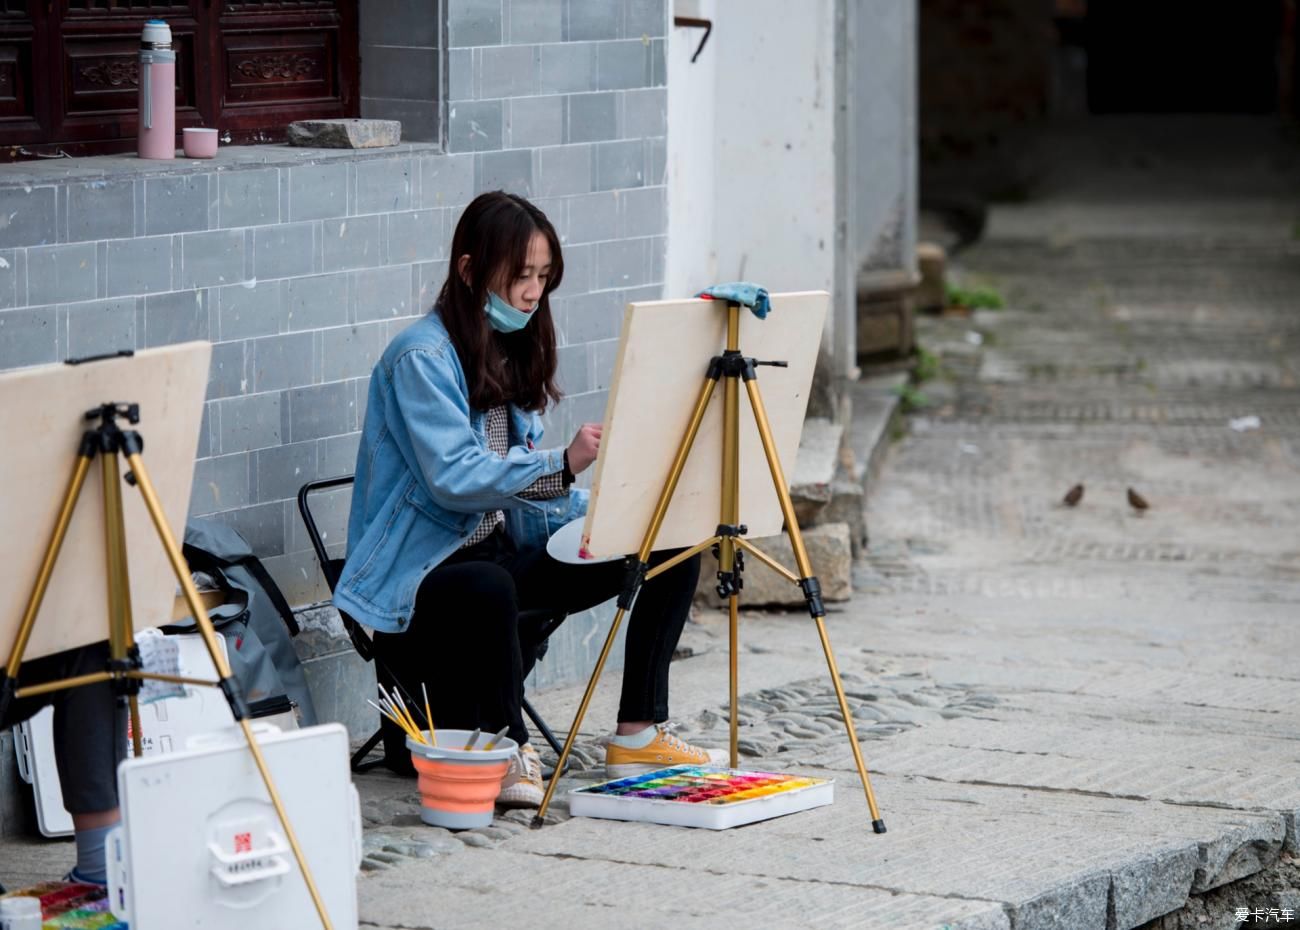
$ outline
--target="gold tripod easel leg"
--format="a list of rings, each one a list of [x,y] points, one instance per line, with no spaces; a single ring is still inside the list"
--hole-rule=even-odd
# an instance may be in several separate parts
[[[221,688],[231,700],[232,671],[226,658],[217,645],[215,630],[191,577],[189,569],[168,525],[159,500],[138,451],[128,451],[126,455],[131,471],[184,596],[218,674]],[[313,877],[261,750],[252,732],[249,717],[241,715],[239,721],[245,739],[301,872],[318,915],[325,930],[332,930],[332,925]]]
[[[720,591],[728,590],[729,682],[729,766],[734,769],[738,767],[738,728],[739,574],[736,570],[739,558],[734,536],[727,533],[720,540],[718,551]],[[739,522],[739,399],[738,378],[727,376],[724,383],[724,397],[720,527],[735,527]],[[738,354],[740,307],[735,302],[728,304],[726,352]]]
[[[26,648],[64,540],[93,458],[93,452],[88,452],[83,444],[61,504],[57,519],[21,620],[19,628],[5,668],[7,687],[11,686],[16,680]]]
[[[739,615],[739,596],[733,593],[728,599],[729,627],[729,766],[733,769],[738,768],[738,659],[739,637],[738,629]]]
[[[110,668],[123,672],[133,639],[129,584],[129,572],[126,551],[124,514],[122,504],[119,463],[114,451],[103,451],[100,457],[103,491],[109,634]],[[115,679],[115,687],[133,687],[128,699],[130,727],[133,755],[138,758],[143,755],[143,739],[138,700],[134,690],[138,683]]]
[[[541,827],[597,685],[624,615],[630,608],[640,582],[630,581],[627,589],[622,594],[609,631],[585,691],[537,813],[530,824],[535,829]],[[637,556],[637,563],[633,568],[639,577],[644,577],[647,561],[704,416],[716,385],[715,379],[706,378],[696,403],[686,432],[679,447]]]
[[[824,623],[825,612],[820,597],[820,586],[813,573],[796,517],[786,481],[775,446],[766,412],[756,380],[747,377],[745,383],[757,427],[782,511],[799,574],[799,583],[808,600],[810,613],[816,625],[859,775],[863,786],[871,816],[873,831],[879,834],[887,831],[879,812],[837,666]]]

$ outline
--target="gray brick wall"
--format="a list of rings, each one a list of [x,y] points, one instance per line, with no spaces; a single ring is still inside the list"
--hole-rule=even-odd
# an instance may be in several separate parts
[[[190,511],[230,522],[247,536],[295,604],[316,602],[326,593],[296,511],[294,494],[303,481],[352,470],[370,368],[391,337],[428,309],[446,273],[451,230],[463,206],[480,190],[501,186],[533,198],[555,222],[564,243],[567,275],[554,303],[562,345],[560,378],[569,398],[546,417],[550,443],[566,443],[578,423],[602,417],[622,309],[627,300],[661,296],[665,229],[665,0],[448,0],[447,152],[428,144],[360,154],[271,150],[224,150],[215,163],[160,165],[119,158],[75,160],[72,164],[6,168],[0,181],[0,286],[0,368],[52,362],[72,355],[206,338],[215,346]],[[362,54],[408,39],[436,50],[438,32],[421,19],[407,29],[387,15],[413,6],[368,0]],[[332,548],[342,550],[348,496],[343,492],[322,503],[322,527]],[[412,69],[438,64],[427,54]]]
[[[566,440],[580,422],[601,418],[623,306],[628,300],[661,297],[666,224],[664,174],[666,119],[665,43],[668,12],[664,0],[462,0],[452,3],[449,21],[448,148],[474,157],[477,188],[497,186],[529,196],[547,213],[560,232],[566,265],[565,281],[553,302],[561,339],[560,374],[567,400],[545,419],[553,442]]]
[[[361,116],[372,118],[400,120],[403,125],[403,138],[408,141],[436,142],[440,140],[442,73],[439,49],[445,46],[445,27],[438,14],[439,0],[367,0],[359,5],[361,72]],[[458,0],[449,0],[453,7]]]

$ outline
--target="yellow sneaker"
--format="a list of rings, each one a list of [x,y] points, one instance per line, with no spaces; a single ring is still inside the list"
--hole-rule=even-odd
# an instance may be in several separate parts
[[[528,742],[520,747],[515,756],[511,759],[496,803],[503,808],[539,808],[544,796],[539,754]]]
[[[610,780],[631,777],[675,765],[710,765],[724,761],[724,754],[717,750],[710,750],[694,746],[672,734],[670,725],[655,724],[656,732],[648,744],[640,748],[630,748],[610,742],[606,749],[606,775]]]

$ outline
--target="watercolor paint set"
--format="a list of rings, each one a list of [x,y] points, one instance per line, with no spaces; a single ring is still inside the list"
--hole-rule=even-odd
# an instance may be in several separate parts
[[[128,924],[110,913],[107,891],[100,886],[72,882],[50,881],[34,886],[14,891],[5,897],[29,897],[39,899],[43,917],[42,930],[128,930]]]
[[[788,774],[753,772],[714,766],[682,765],[569,791],[571,815],[723,830],[833,803],[833,781]]]

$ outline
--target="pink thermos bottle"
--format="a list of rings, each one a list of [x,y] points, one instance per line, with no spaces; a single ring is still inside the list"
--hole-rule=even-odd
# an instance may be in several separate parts
[[[164,21],[150,20],[144,26],[139,57],[139,93],[138,156],[149,159],[174,159],[176,144],[175,119],[175,55],[170,28]]]

